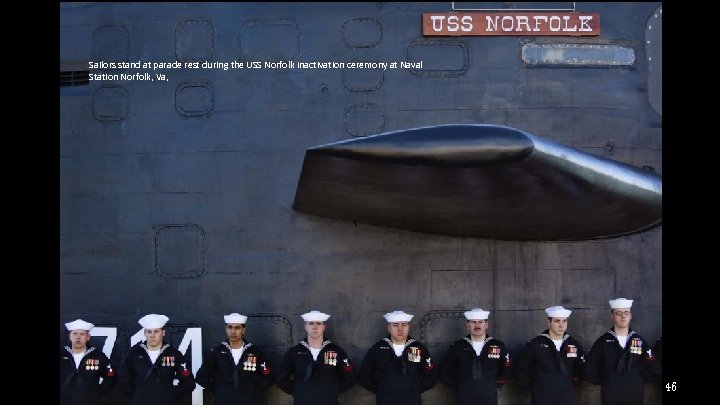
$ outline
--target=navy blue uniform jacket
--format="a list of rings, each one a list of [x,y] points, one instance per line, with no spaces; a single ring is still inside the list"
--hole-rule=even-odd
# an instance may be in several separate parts
[[[272,385],[274,377],[267,359],[262,350],[248,342],[244,343],[244,350],[237,365],[234,361],[229,343],[226,341],[213,348],[206,354],[202,365],[197,373],[196,382],[215,395],[213,404],[218,405],[260,405],[265,390]]]
[[[76,368],[71,348],[66,346],[60,350],[60,405],[94,405],[99,403],[99,396],[106,394],[117,384],[117,374],[111,363],[104,353],[94,347],[88,347],[82,359],[78,368]],[[102,376],[103,382],[99,382]]]
[[[449,349],[440,365],[439,374],[440,381],[456,390],[456,404],[461,405],[498,405],[497,388],[502,386],[509,378],[512,364],[504,343],[490,336],[486,337],[483,348],[478,356],[472,345],[471,336],[467,335],[466,337],[455,342]]]
[[[184,355],[169,344],[163,343],[160,354],[155,363],[151,363],[145,342],[141,342],[132,347],[118,373],[118,389],[131,398],[133,405],[174,405],[181,393],[191,393],[195,387],[194,377],[188,367]],[[177,377],[179,384],[174,387],[173,382]]]
[[[295,405],[337,405],[339,393],[348,389],[354,385],[356,380],[356,373],[350,359],[342,348],[328,340],[324,341],[317,359],[313,360],[307,341],[303,340],[289,350],[284,356],[277,374],[277,379],[276,383],[281,390],[293,396]]]
[[[409,336],[401,356],[396,356],[389,338],[382,339],[370,348],[363,360],[358,378],[358,383],[368,390],[376,394],[376,404],[381,405],[421,405],[421,393],[434,387],[438,380],[438,373],[428,349],[424,345]]]

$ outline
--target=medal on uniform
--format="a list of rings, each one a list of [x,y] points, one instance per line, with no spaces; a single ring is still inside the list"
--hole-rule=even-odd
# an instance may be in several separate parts
[[[641,339],[637,338],[632,338],[630,352],[633,354],[642,354],[642,343]]]
[[[249,371],[255,371],[256,369],[256,357],[252,354],[248,354],[248,355],[245,362],[243,363],[244,367],[243,369]]]
[[[567,357],[577,357],[577,350],[576,346],[572,345],[567,345],[566,349]]]
[[[333,351],[329,351],[328,353],[327,351],[328,356],[328,360],[329,360],[327,364],[334,366],[336,365],[336,359],[337,353]]]
[[[488,358],[497,359],[499,359],[500,355],[500,347],[495,345],[492,345],[488,347]]]
[[[419,363],[421,359],[421,349],[416,347],[410,347],[410,349],[408,352],[408,360],[412,362],[417,362]]]
[[[333,351],[328,351],[324,353],[324,364],[335,366],[337,361],[336,358],[337,357],[337,353]]]

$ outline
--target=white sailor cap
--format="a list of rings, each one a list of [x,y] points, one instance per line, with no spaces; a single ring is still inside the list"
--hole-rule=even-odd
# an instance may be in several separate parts
[[[385,313],[384,317],[388,323],[401,322],[410,322],[414,315],[408,314],[401,310],[397,310],[386,314]]]
[[[610,307],[611,309],[624,308],[631,308],[632,304],[633,304],[633,300],[629,300],[625,298],[616,298],[618,299],[611,300],[609,301]]]
[[[546,309],[545,310],[546,313],[548,317],[553,318],[565,318],[569,317],[572,311],[564,308],[565,307],[559,306],[554,306]]]
[[[85,321],[81,319],[77,319],[77,320],[71,322],[65,323],[65,325],[68,331],[79,330],[85,330],[90,331],[94,326],[93,324]]]
[[[465,312],[464,313],[464,317],[465,316],[467,320],[487,320],[490,313],[490,311],[486,311],[480,308],[474,308],[470,310]]]
[[[145,329],[156,329],[163,328],[169,319],[167,316],[158,314],[149,314],[139,319],[138,323]]]
[[[321,322],[327,321],[327,319],[331,316],[329,315],[316,310],[311,311],[301,315],[302,319],[306,322],[315,321],[323,321]]]
[[[247,320],[247,316],[242,315],[237,313],[233,313],[228,315],[224,315],[224,320],[226,324],[245,324]]]

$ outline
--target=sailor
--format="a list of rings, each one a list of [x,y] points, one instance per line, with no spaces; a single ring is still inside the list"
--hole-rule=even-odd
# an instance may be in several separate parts
[[[100,350],[87,344],[91,338],[90,331],[94,328],[94,324],[78,319],[64,324],[68,331],[69,346],[60,349],[60,404],[66,405],[97,404],[101,395],[105,395],[115,386],[117,378],[116,372],[106,355]]]
[[[414,316],[399,310],[384,314],[389,335],[376,343],[369,349],[363,360],[358,378],[358,383],[369,391],[376,394],[376,405],[421,405],[421,393],[434,387],[438,379],[438,374],[427,347],[409,335],[410,327],[410,321]]]
[[[174,405],[177,399],[183,394],[189,394],[195,389],[195,381],[183,354],[163,339],[166,333],[164,327],[169,319],[166,315],[150,314],[139,319],[139,324],[143,327],[146,340],[136,344],[130,349],[118,374],[118,388],[132,399],[133,405]],[[175,379],[179,380],[176,387],[173,382]]]
[[[567,333],[568,318],[572,311],[559,306],[553,306],[545,310],[547,317],[547,329],[527,343],[516,368],[515,379],[522,386],[530,388],[531,394],[531,404],[536,405],[552,404],[561,405],[574,405],[574,383],[580,380],[584,363],[584,352],[581,344]]]
[[[247,317],[238,313],[234,313],[224,316],[227,339],[207,352],[202,365],[197,373],[196,382],[210,392],[214,393],[214,405],[258,405],[262,403],[263,394],[273,383],[273,375],[267,358],[261,349],[244,339]]]
[[[439,380],[456,390],[456,404],[461,405],[498,405],[497,388],[501,388],[510,375],[511,365],[510,357],[504,343],[487,334],[489,323],[488,319],[490,312],[479,308],[475,308],[464,312],[466,320],[466,328],[469,334],[454,343],[449,349],[445,355],[439,369]]]
[[[630,322],[632,318],[631,308],[634,301],[624,298],[618,298],[609,301],[611,312],[610,317],[613,324],[609,331],[600,336],[594,343],[588,356],[588,361],[585,371],[585,376],[588,381],[601,385],[601,401],[603,405],[642,405],[644,400],[644,383],[652,381],[653,377],[658,374],[658,365],[647,340],[630,328]]]
[[[324,335],[330,315],[313,310],[301,315],[307,337],[296,345],[287,351],[278,370],[276,383],[278,387],[286,393],[292,395],[294,405],[337,405],[339,393],[351,388],[355,383],[356,373],[351,360],[344,350],[336,344],[326,339]]]

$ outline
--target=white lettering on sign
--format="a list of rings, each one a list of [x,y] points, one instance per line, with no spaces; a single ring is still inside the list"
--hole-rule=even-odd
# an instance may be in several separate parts
[[[467,32],[472,31],[472,17],[468,15],[463,16],[462,20],[455,15],[451,15],[448,19],[448,31],[452,32],[456,32],[457,30],[461,30]],[[440,26],[438,30],[442,30],[442,20],[440,20]],[[433,25],[435,24],[433,21]],[[459,24],[462,23],[462,25]]]
[[[581,24],[580,31],[592,31],[592,29],[588,24],[589,21],[593,19],[593,17],[591,16],[581,16],[579,17]]]
[[[513,31],[514,20],[513,17],[509,16],[504,16],[502,19],[501,23],[501,27],[503,31]]]
[[[549,24],[550,30],[555,32],[560,31],[561,23],[561,21],[559,17],[557,16],[551,16],[550,19]],[[555,22],[557,23],[554,27],[553,22]]]
[[[575,31],[577,30],[577,26],[573,26],[571,29],[568,25],[570,18],[569,16],[563,16],[565,30],[568,31]]]
[[[528,16],[518,16],[517,19],[517,26],[516,31],[523,31],[523,30],[520,25],[525,25],[525,32],[530,32],[531,30],[528,21]]]
[[[542,21],[543,22],[547,23],[548,19],[548,17],[546,16],[536,16],[538,17],[534,18],[535,22],[535,29],[534,27],[533,31],[540,31],[540,27]]]
[[[472,31],[473,27],[472,20],[472,16],[463,16],[461,20],[461,21],[463,25],[461,28],[462,31],[468,32]]]
[[[559,16],[544,16],[537,16],[533,17],[535,28],[531,29],[529,22],[530,17],[523,15],[516,16],[504,16],[500,19],[499,15],[492,18],[489,16],[486,17],[487,26],[485,31],[490,32],[498,30],[498,18],[500,21],[500,30],[507,32],[513,31],[520,32],[525,32],[540,31],[544,23],[550,31],[555,32],[563,31],[568,32],[574,32],[579,30],[577,25],[569,26],[570,17],[564,15],[562,21]],[[591,20],[593,16],[588,16],[585,19],[581,19],[580,23],[588,28],[581,28],[580,31],[591,31],[591,28],[587,25],[587,21]],[[455,32],[457,28],[452,29],[448,23],[448,31]],[[562,23],[564,20],[564,26]]]
[[[600,35],[600,26],[599,15],[595,13],[561,12],[483,12],[423,13],[423,34],[429,36],[500,35],[562,35],[575,36]]]
[[[443,27],[443,23],[442,23],[445,18],[445,16],[431,16],[432,23],[433,29],[434,31],[438,32],[442,31]]]
[[[452,15],[447,18],[447,31],[452,32],[456,32],[460,30],[464,32],[471,32],[473,29],[473,21],[472,16],[467,15],[460,18],[456,15]],[[436,32],[442,32],[445,28],[443,24],[446,16],[431,16],[432,25],[432,29]]]
[[[458,17],[456,16],[452,16],[448,17],[448,31],[453,32],[455,32],[459,30]]]

